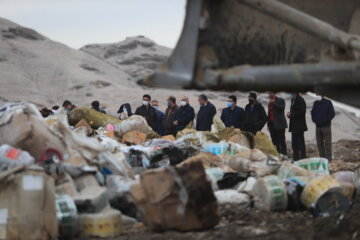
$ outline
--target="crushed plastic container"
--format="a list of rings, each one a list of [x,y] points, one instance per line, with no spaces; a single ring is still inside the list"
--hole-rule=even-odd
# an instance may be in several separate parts
[[[70,238],[75,237],[78,233],[78,218],[77,209],[75,204],[71,197],[67,195],[64,195],[60,196],[56,196],[56,210],[59,228],[59,234],[60,238]]]
[[[255,208],[267,211],[279,211],[287,209],[288,202],[286,190],[285,186],[282,180],[278,177],[274,175],[271,175],[257,180],[253,189],[253,192],[255,204]]]
[[[318,175],[329,175],[330,173],[329,174],[328,160],[324,158],[307,158],[309,159],[305,159],[297,161],[294,164],[297,166],[301,167],[310,171]]]
[[[119,211],[109,208],[99,213],[91,214],[80,214],[79,217],[81,235],[88,237],[95,237],[108,238],[118,236],[121,232],[121,214]]]
[[[224,153],[228,148],[228,144],[226,143],[211,143],[213,144],[208,144],[204,146],[204,152],[207,152],[212,153],[216,155],[220,155]],[[234,155],[234,153],[232,154],[228,154],[230,155]]]
[[[323,175],[316,178],[309,182],[303,191],[301,195],[301,201],[307,208],[311,209],[314,215],[328,216],[339,212],[343,212],[348,210],[350,206],[350,202],[343,193],[340,184],[333,178],[327,175]]]
[[[6,144],[0,146],[0,169],[5,168],[10,168],[17,165],[26,165],[26,166],[30,165],[34,163],[34,158],[27,152],[10,146]]]

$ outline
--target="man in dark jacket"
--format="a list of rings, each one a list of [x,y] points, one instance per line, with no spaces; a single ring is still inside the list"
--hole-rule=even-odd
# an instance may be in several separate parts
[[[213,123],[213,119],[216,114],[216,109],[214,105],[208,101],[207,95],[201,94],[198,99],[200,106],[200,107],[199,111],[197,115],[196,130],[199,131],[211,131],[211,126]]]
[[[165,136],[166,135],[171,135],[176,136],[177,132],[175,124],[174,126],[175,116],[176,114],[179,109],[179,108],[176,104],[176,99],[174,96],[170,96],[167,100],[167,106],[168,106],[166,110],[165,115],[163,122],[163,127]]]
[[[155,127],[154,131],[161,136],[162,136],[166,135],[164,134],[163,125],[162,125],[165,114],[161,111],[159,109],[159,104],[158,100],[152,100],[151,104],[154,109],[155,109],[157,116],[157,120],[156,129]]]
[[[317,100],[315,101],[311,112],[312,120],[316,125],[316,134],[317,144],[319,152],[320,157],[327,158],[330,162],[332,159],[332,137],[331,122],[335,115],[335,111],[332,102],[321,95],[317,93]]]
[[[228,97],[228,101],[227,103],[228,107],[223,109],[221,116],[221,119],[226,127],[234,127],[242,130],[244,118],[244,109],[237,106],[237,100],[236,96],[232,95]]]
[[[193,107],[190,106],[188,96],[187,98],[186,96],[181,99],[180,107],[176,114],[175,113],[174,124],[175,125],[177,131],[181,131],[184,129],[194,120],[195,114]]]
[[[146,93],[143,97],[143,101],[142,106],[138,107],[135,112],[135,115],[139,115],[144,117],[146,120],[148,124],[152,129],[156,129],[157,121],[157,114],[155,110],[150,104],[151,96],[147,94]]]
[[[304,132],[308,130],[306,122],[306,105],[305,100],[301,97],[299,93],[294,93],[296,94],[292,94],[292,98],[291,103],[290,112],[287,113],[287,116],[290,120],[289,129],[289,133],[290,131],[292,135],[292,139],[293,159],[298,160],[306,158],[306,149],[305,145]]]
[[[106,112],[104,110],[100,109],[100,105],[99,101],[96,100],[92,102],[91,105],[92,109],[94,109],[96,111],[106,114]]]
[[[285,131],[288,126],[287,123],[285,115],[285,100],[282,98],[276,96],[276,93],[271,92],[269,93],[268,116],[268,127],[271,137],[273,143],[276,147],[278,152],[284,155],[287,155],[287,149],[285,137]]]
[[[253,133],[255,135],[257,132],[262,130],[265,125],[267,121],[267,116],[264,108],[261,103],[257,101],[257,97],[256,93],[251,92],[253,93],[250,93],[248,98],[249,102],[249,104],[247,104],[245,108],[245,112],[244,125],[243,130],[249,132]]]

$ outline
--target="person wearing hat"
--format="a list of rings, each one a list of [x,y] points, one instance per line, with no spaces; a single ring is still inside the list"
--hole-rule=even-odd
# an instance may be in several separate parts
[[[242,130],[245,131],[250,132],[256,135],[257,132],[262,130],[265,125],[267,121],[267,116],[264,108],[261,103],[257,101],[257,94],[253,92],[251,92],[248,97],[248,99],[249,103],[246,105],[245,109],[244,122],[244,126]]]
[[[213,123],[213,119],[216,114],[216,109],[214,105],[210,102],[208,100],[207,96],[203,94],[201,94],[198,99],[199,105],[200,103],[200,108],[198,113],[197,115],[196,130],[199,131],[211,131],[211,127]]]
[[[100,109],[100,105],[99,101],[96,100],[91,103],[91,108],[98,112],[102,112],[100,113],[106,114],[106,112],[104,110]]]
[[[120,113],[119,119],[124,120],[132,116],[133,115],[131,107],[132,106],[128,103],[124,103],[126,104],[122,104],[117,112],[119,115]]]

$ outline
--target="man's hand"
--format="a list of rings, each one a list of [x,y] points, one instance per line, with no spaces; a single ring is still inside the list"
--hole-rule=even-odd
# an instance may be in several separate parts
[[[292,117],[291,116],[291,112],[288,112],[287,115],[288,118]]]
[[[176,126],[178,125],[178,121],[177,120],[172,123]]]

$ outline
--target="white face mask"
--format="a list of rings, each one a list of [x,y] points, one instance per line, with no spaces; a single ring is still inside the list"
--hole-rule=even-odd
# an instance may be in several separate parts
[[[322,97],[320,96],[316,96],[316,101],[321,101],[322,99]]]
[[[123,108],[123,112],[128,112],[127,108]]]
[[[143,101],[143,105],[146,106],[150,105],[149,104],[149,101]]]
[[[181,101],[180,104],[182,106],[186,106],[187,104],[187,102],[185,101]]]

